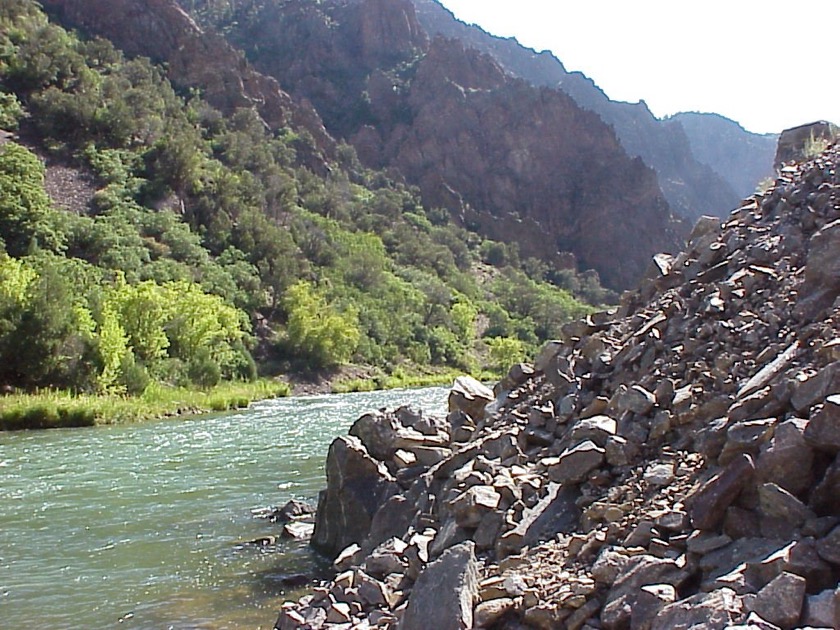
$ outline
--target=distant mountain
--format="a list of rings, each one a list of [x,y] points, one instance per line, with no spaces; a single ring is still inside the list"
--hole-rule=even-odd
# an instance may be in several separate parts
[[[717,114],[707,113],[687,112],[677,114],[667,120],[680,123],[688,136],[693,153],[698,160],[711,166],[719,176],[726,180],[739,196],[746,197],[753,193],[758,182],[774,174],[773,161],[779,138],[779,134],[757,134],[746,131],[741,125],[734,121]]]
[[[535,85],[556,88],[566,92],[581,106],[595,112],[606,122],[613,126],[623,146],[631,156],[639,156],[656,171],[660,186],[674,211],[691,220],[702,214],[725,216],[744,195],[754,190],[756,183],[772,171],[772,153],[768,156],[765,143],[773,144],[776,140],[737,129],[713,127],[710,136],[703,136],[698,120],[692,122],[692,132],[678,124],[681,120],[657,120],[643,101],[636,104],[612,101],[592,80],[579,72],[569,72],[560,61],[549,52],[537,52],[521,45],[514,38],[500,38],[489,34],[477,26],[464,24],[436,0],[414,0],[419,20],[430,34],[458,39],[492,56],[506,71]],[[719,163],[710,147],[716,137],[726,142],[726,159]]]

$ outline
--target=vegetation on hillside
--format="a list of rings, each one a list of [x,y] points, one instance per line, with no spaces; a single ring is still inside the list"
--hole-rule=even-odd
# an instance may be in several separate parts
[[[153,382],[206,388],[226,379],[253,379],[261,367],[328,368],[351,361],[390,370],[429,365],[471,370],[518,359],[558,332],[561,324],[592,309],[571,292],[597,303],[611,299],[593,276],[549,270],[504,244],[488,242],[455,225],[444,210],[424,207],[415,189],[360,166],[351,147],[343,146],[325,176],[312,171],[297,158],[301,148],[314,149],[306,133],[289,128],[268,130],[253,110],[242,109],[227,117],[207,104],[196,92],[172,87],[162,70],[145,59],[127,59],[106,40],[82,38],[49,21],[33,0],[10,0],[0,5],[0,128],[20,135],[0,146],[0,384],[21,388],[60,387],[86,392],[141,394]],[[46,192],[40,155],[91,177],[97,190],[81,213],[58,210]]]

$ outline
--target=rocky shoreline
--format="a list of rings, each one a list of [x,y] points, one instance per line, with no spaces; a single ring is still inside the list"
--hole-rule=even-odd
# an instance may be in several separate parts
[[[299,601],[284,604],[276,628],[540,628],[662,630],[678,628],[840,628],[840,268],[840,152],[835,147],[810,162],[783,167],[773,189],[745,200],[724,223],[705,217],[695,227],[686,250],[677,256],[657,256],[639,291],[625,294],[618,309],[567,325],[562,338],[547,345],[533,365],[519,365],[491,392],[466,378],[455,385],[447,419],[430,418],[409,409],[367,414],[331,446],[327,461],[328,485],[319,502],[313,545],[335,559],[336,576]]]

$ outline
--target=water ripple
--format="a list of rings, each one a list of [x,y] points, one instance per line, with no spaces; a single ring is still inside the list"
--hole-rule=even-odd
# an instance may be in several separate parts
[[[271,627],[281,600],[282,575],[312,570],[316,560],[306,545],[289,541],[267,549],[237,543],[278,532],[278,526],[250,515],[255,506],[279,505],[291,498],[314,499],[324,483],[323,459],[331,439],[345,432],[358,416],[373,409],[406,405],[443,414],[447,390],[440,388],[261,401],[245,411],[193,419],[87,429],[0,434],[0,626],[11,628],[39,626],[68,628],[122,627],[158,629]]]

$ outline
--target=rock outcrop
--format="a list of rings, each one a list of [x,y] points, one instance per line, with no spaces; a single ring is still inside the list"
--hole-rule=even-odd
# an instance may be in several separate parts
[[[840,135],[840,129],[832,123],[825,121],[815,122],[784,130],[779,139],[774,160],[774,166],[777,170],[782,168],[787,162],[798,161],[811,156],[805,154],[818,148],[821,143],[830,144]]]
[[[448,593],[452,627],[501,628],[652,628],[836,628],[840,609],[840,443],[837,428],[840,422],[840,269],[840,150],[834,148],[811,162],[783,168],[772,190],[747,199],[724,223],[709,217],[697,223],[686,250],[675,257],[657,256],[639,290],[624,295],[620,307],[565,326],[563,337],[547,345],[530,370],[516,365],[480,418],[468,418],[460,408],[438,421],[404,410],[375,414],[366,419],[364,446],[394,478],[400,490],[375,513],[365,539],[340,553],[335,563],[339,576],[299,601],[285,604],[278,628],[416,627],[418,602],[429,601],[442,583],[457,584],[461,598]],[[399,453],[404,436],[428,440],[436,455],[423,460]],[[464,606],[475,597],[470,576],[473,552],[479,581],[471,618]]]

